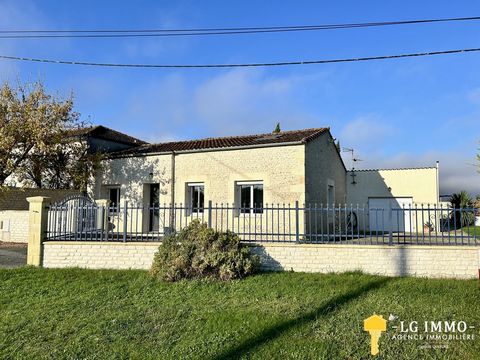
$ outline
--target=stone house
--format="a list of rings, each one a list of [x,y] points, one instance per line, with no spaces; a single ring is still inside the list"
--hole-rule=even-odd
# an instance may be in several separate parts
[[[95,189],[95,197],[110,199],[114,204],[126,201],[136,204],[163,203],[185,204],[194,207],[204,207],[209,200],[215,203],[240,203],[250,208],[264,204],[305,203],[344,203],[346,199],[346,169],[328,128],[310,129],[244,136],[226,137],[143,145],[132,149],[114,153],[105,161],[104,169],[98,176]]]
[[[438,165],[430,168],[376,170],[348,172],[328,128],[315,128],[274,133],[225,137],[142,145],[110,154],[104,164],[103,171],[98,174],[93,192],[95,198],[108,199],[114,207],[123,207],[125,203],[146,208],[156,204],[175,204],[179,207],[185,207],[185,215],[199,215],[210,201],[214,204],[234,204],[240,208],[236,215],[248,214],[263,217],[262,207],[286,204],[293,207],[298,200],[299,205],[331,207],[335,204],[361,204],[367,208],[357,216],[365,229],[384,231],[390,228],[406,227],[409,223],[408,218],[391,225],[384,218],[381,222],[373,223],[368,219],[361,219],[362,214],[368,214],[369,207],[382,208],[409,206],[417,204],[438,204]],[[141,213],[142,231],[152,231],[152,221]],[[300,222],[302,226],[310,226],[304,217]]]
[[[186,209],[182,214],[191,217],[204,217],[204,211],[209,201],[219,206],[229,204],[237,207],[232,221],[242,218],[245,226],[257,226],[260,219],[267,217],[262,208],[287,204],[292,207],[297,202],[302,206],[306,203],[330,204],[346,202],[346,169],[328,128],[315,128],[274,133],[215,138],[144,145],[127,150],[110,154],[97,178],[94,193],[96,198],[109,199],[112,205],[122,207],[126,204],[147,208],[156,204],[175,204]],[[134,223],[135,231],[149,232],[162,227],[162,214],[144,212],[140,214],[132,214],[132,218],[140,218]],[[292,212],[278,226],[294,221]],[[122,229],[121,220],[112,218],[112,222],[117,221],[117,228]],[[223,217],[228,222],[228,214]]]

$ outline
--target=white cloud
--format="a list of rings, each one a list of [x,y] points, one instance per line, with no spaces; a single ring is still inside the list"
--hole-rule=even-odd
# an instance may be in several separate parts
[[[307,82],[314,80],[296,76],[268,77],[261,71],[250,70],[232,70],[221,74],[207,81],[197,88],[194,94],[195,112],[198,116],[211,130],[215,134],[232,134],[258,132],[273,128],[276,122],[280,122],[283,128],[290,128],[297,127],[297,122],[300,118],[304,124],[313,117],[300,111],[293,99],[294,92]]]
[[[267,131],[271,131],[277,122],[281,123],[282,128],[287,129],[302,127],[309,122],[313,123],[312,116],[297,110],[302,107],[295,103],[292,95],[310,79],[296,76],[268,77],[262,71],[252,70],[234,70],[223,72],[213,77],[196,82],[182,74],[177,73],[153,80],[148,85],[142,84],[141,88],[132,88],[125,102],[126,108],[124,112],[130,118],[135,119],[137,124],[143,123],[145,136],[160,139],[175,139],[181,137],[190,137],[232,135]]]
[[[342,144],[348,147],[352,147],[356,150],[362,152],[377,152],[380,146],[387,141],[389,136],[390,136],[395,132],[393,127],[377,115],[371,114],[369,115],[361,116],[347,123],[340,132],[340,139]]]

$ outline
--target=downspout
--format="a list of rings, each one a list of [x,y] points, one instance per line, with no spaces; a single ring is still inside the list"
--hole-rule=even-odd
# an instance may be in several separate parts
[[[170,188],[171,194],[171,201],[170,222],[171,229],[174,230],[175,228],[175,217],[176,219],[175,212],[175,159],[176,155],[175,151],[172,151],[171,154],[171,190]]]
[[[436,164],[436,204],[436,208],[439,209],[440,205],[440,201],[439,196],[440,198],[439,185],[439,162],[437,159]],[[437,229],[436,229],[439,233],[441,230],[440,225],[440,221],[436,221],[436,225]],[[479,270],[479,280],[480,278],[480,268]],[[434,212],[436,213],[438,210],[437,211]],[[442,210],[439,211],[442,212]]]
[[[439,188],[439,162],[437,159],[436,164],[436,188],[437,194],[436,198],[437,204],[437,209],[439,206],[439,193],[440,195]]]

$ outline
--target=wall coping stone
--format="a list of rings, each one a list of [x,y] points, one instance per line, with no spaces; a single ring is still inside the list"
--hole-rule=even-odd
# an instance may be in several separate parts
[[[480,250],[480,246],[471,246],[467,245],[463,246],[445,245],[397,245],[399,244],[391,245],[384,245],[343,244],[316,244],[294,243],[265,242],[263,243],[247,243],[248,246],[255,247],[271,247],[312,248],[343,248],[366,249],[422,249],[455,250],[465,250],[469,249],[474,251],[476,250]]]
[[[162,242],[118,242],[96,241],[44,241],[42,245],[104,245],[113,246],[117,245],[130,246],[153,246],[158,247]]]
[[[419,249],[450,250],[465,250],[480,251],[480,246],[472,246],[434,245],[373,245],[351,244],[307,244],[268,242],[262,243],[244,243],[248,246],[253,247],[260,247],[305,248],[342,248],[365,249]],[[113,246],[117,245],[128,246],[152,246],[159,247],[163,242],[121,242],[99,241],[44,241],[43,245],[104,245]]]

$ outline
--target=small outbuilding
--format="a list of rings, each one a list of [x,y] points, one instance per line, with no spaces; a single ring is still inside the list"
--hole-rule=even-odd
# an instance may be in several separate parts
[[[412,229],[418,225],[411,223],[417,209],[437,208],[439,204],[439,170],[438,165],[431,167],[356,170],[347,172],[347,204],[366,206],[369,211],[358,212],[360,217],[364,214],[369,214],[369,219],[359,219],[359,224],[371,231],[383,232],[392,229],[401,231]],[[397,211],[391,218],[379,215],[391,209],[406,209],[402,211]],[[378,214],[381,221],[375,218],[372,214]],[[430,219],[424,219],[426,223]]]
[[[7,242],[27,243],[28,239],[29,219],[29,204],[26,199],[30,197],[39,196],[49,197],[52,202],[58,202],[68,197],[81,194],[78,190],[63,190],[41,189],[7,188],[0,191],[0,241]]]

